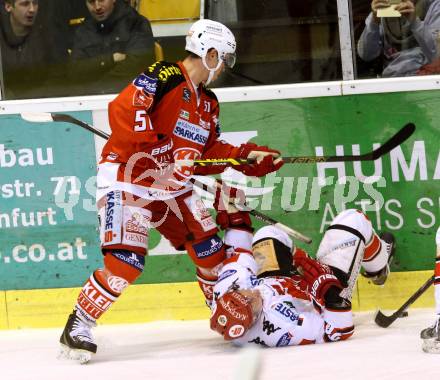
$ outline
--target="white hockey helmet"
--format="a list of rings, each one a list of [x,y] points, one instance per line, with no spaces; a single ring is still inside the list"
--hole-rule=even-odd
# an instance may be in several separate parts
[[[186,39],[186,43],[185,50],[193,53],[202,58],[203,65],[210,71],[210,77],[207,83],[210,82],[214,73],[220,66],[222,62],[231,69],[234,65],[236,60],[235,49],[236,51],[236,42],[233,33],[224,25],[218,22],[207,19],[201,19],[194,23],[189,30]],[[207,66],[205,58],[208,52],[212,48],[216,50],[218,54],[219,60],[218,66],[212,69]]]
[[[227,67],[233,67],[235,63],[235,58],[236,42],[233,33],[224,25],[218,22],[207,19],[201,19],[194,23],[191,27],[186,37],[186,43],[185,50],[193,53],[202,58],[206,56],[207,52],[212,48],[216,49],[220,59],[224,62]]]

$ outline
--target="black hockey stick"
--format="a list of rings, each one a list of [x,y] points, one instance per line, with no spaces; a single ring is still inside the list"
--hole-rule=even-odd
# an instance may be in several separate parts
[[[407,308],[413,304],[434,282],[434,276],[432,276],[402,305],[399,309],[389,316],[385,316],[379,309],[376,315],[374,320],[377,325],[381,327],[386,328],[389,326],[405,312]]]
[[[401,144],[411,136],[414,132],[416,127],[413,123],[408,123],[403,127],[393,136],[378,148],[368,153],[357,155],[331,156],[319,156],[287,157],[283,157],[284,162],[289,163],[310,163],[333,162],[360,161],[374,161],[386,154]]]
[[[373,161],[388,153],[409,138],[415,130],[415,125],[412,123],[408,123],[381,146],[369,153],[358,155],[330,156],[301,156],[281,157],[285,163],[294,163],[298,164],[309,163],[336,162],[355,161]],[[53,113],[22,113],[21,117],[25,120],[32,122],[50,122],[55,121],[72,123],[82,127],[108,140],[108,134],[90,125],[67,114]],[[227,164],[232,166],[253,163],[247,159],[221,158],[219,159],[181,160],[180,164],[189,166],[190,165],[204,166],[209,165],[223,165]]]
[[[109,135],[106,133],[94,127],[67,114],[45,113],[22,113],[21,116],[24,120],[32,122],[50,122],[55,121],[71,123],[80,126],[105,139],[109,139]],[[287,233],[289,235],[308,244],[312,243],[312,239],[275,220],[268,216],[250,208],[243,206],[242,210],[247,211],[257,219],[267,224],[276,226]],[[206,185],[194,179],[193,184],[206,191],[212,190]]]

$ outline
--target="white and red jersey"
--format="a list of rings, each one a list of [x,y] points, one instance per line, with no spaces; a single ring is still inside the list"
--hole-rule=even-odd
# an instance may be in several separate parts
[[[242,289],[258,289],[263,299],[262,312],[249,330],[241,337],[234,339],[234,343],[240,345],[254,343],[269,347],[293,345],[299,345],[328,342],[348,339],[354,332],[352,313],[350,309],[338,310],[321,309],[315,305],[305,283],[299,276],[289,277],[269,277],[257,279],[255,275],[256,271],[256,262],[252,256],[240,254],[236,260],[227,262],[219,272],[219,277],[214,289],[214,299],[218,299],[228,291]]]
[[[320,310],[315,307],[309,294],[298,286],[295,281],[289,278],[281,278],[267,277],[259,280],[259,284],[254,288],[259,290],[263,299],[263,307],[261,313],[250,329],[242,336],[234,340],[235,344],[241,345],[253,343],[269,347],[300,345],[329,342],[348,339],[354,333],[352,314],[351,310],[333,311],[325,309]]]
[[[201,85],[196,90],[182,63],[156,62],[124,89],[109,105],[109,121],[112,132],[110,137],[103,149],[98,175],[98,194],[101,187],[106,193],[110,189],[127,191],[140,197],[151,198],[167,197],[167,193],[175,196],[189,190],[189,179],[194,173],[194,166],[186,166],[171,165],[171,169],[167,166],[177,160],[190,160],[204,158],[222,158],[235,157],[238,153],[238,148],[219,140],[219,105],[215,94]],[[209,168],[220,173],[225,167]],[[201,174],[208,169],[200,168]],[[166,182],[165,177],[172,180]]]

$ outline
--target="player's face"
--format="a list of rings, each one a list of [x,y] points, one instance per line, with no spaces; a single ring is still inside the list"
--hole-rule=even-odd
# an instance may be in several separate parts
[[[217,67],[219,60],[217,52],[214,50],[208,53],[206,59],[208,67],[213,68]],[[221,65],[219,67],[215,72],[213,77],[212,82],[216,80],[222,73],[225,69],[225,65],[223,61],[221,61]]]
[[[212,81],[213,82],[220,76],[225,69],[225,66],[223,62],[222,62],[220,67],[215,71]]]
[[[16,24],[29,27],[33,25],[35,21],[36,16],[38,12],[38,0],[16,0],[15,3],[5,3],[5,9],[10,13],[13,20]]]
[[[116,0],[86,0],[86,4],[89,11],[93,18],[97,21],[104,21],[110,16],[114,9],[115,3]]]

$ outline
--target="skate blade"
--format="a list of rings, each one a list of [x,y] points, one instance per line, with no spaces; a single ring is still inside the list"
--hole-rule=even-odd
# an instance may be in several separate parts
[[[423,340],[422,349],[425,353],[440,354],[440,341],[436,339],[425,339]]]
[[[85,350],[77,349],[73,349],[63,344],[61,344],[61,349],[58,356],[58,359],[65,359],[77,361],[81,364],[86,364],[90,361],[93,354],[93,353],[90,352]]]

